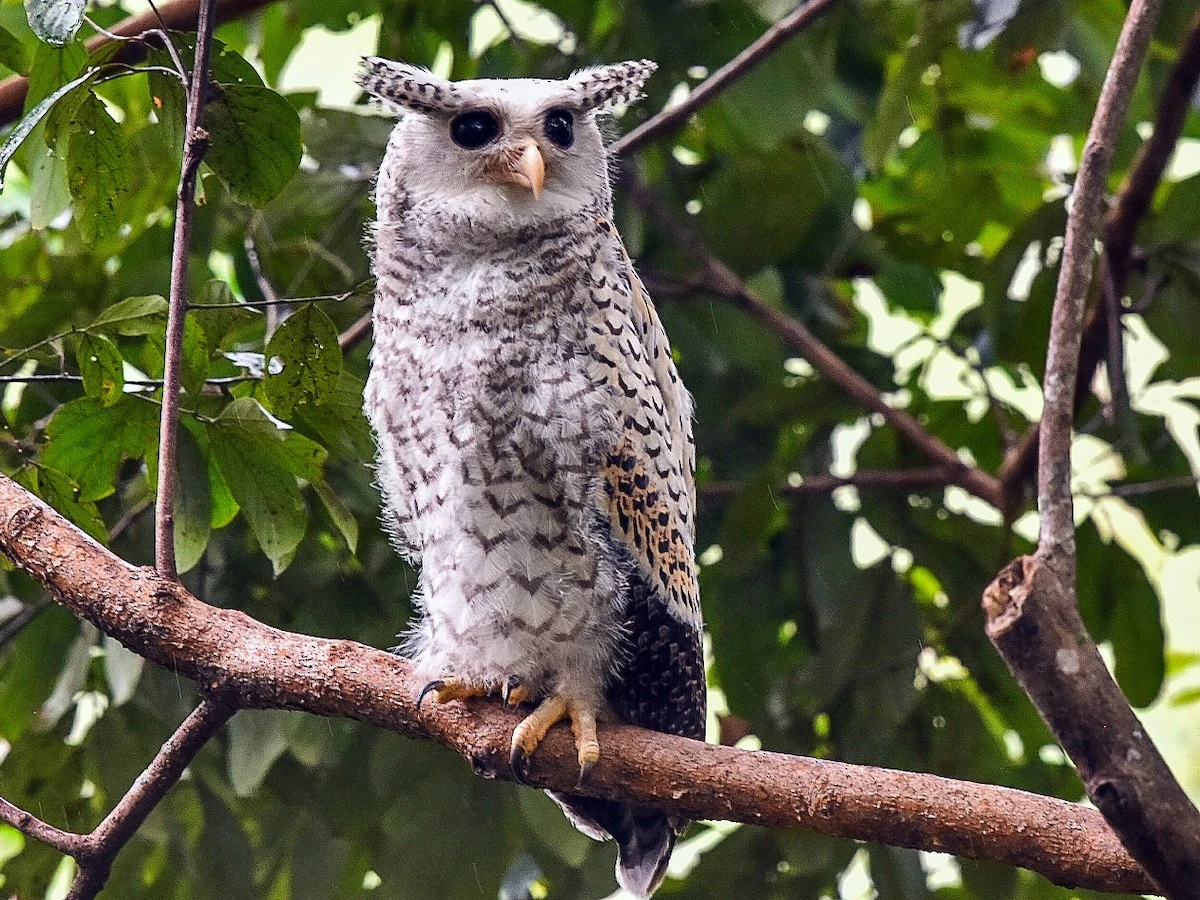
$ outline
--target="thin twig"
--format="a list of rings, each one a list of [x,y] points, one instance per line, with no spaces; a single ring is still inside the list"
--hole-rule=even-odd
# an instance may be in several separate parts
[[[175,67],[175,74],[184,80],[186,88],[187,71],[172,41],[166,31],[161,28],[149,28],[139,34],[129,36],[110,31],[101,26],[90,17],[85,15],[84,20],[96,31],[110,41],[121,42],[148,42],[148,37],[157,37],[163,45],[165,50]]]
[[[28,604],[0,625],[0,650],[13,640],[32,622],[44,611],[53,605],[53,601],[48,598],[43,598],[37,602]]]
[[[261,302],[251,301],[253,305],[267,306],[266,333],[265,337],[268,343],[284,317],[286,310],[278,308],[281,303],[290,303],[291,301],[281,300],[272,283],[265,273],[253,234],[253,228],[248,228],[244,238],[244,249],[257,285],[265,299]]]
[[[1127,177],[1106,217],[1104,230],[1106,263],[1113,276],[1113,289],[1118,298],[1123,298],[1130,267],[1134,238],[1176,147],[1200,80],[1200,14],[1196,16],[1158,102],[1153,133],[1140,150]],[[1085,402],[1097,367],[1104,358],[1107,346],[1106,330],[1107,320],[1101,309],[1092,308],[1083,334],[1078,375],[1075,386],[1075,410]],[[1026,485],[1034,476],[1038,450],[1039,425],[1035,423],[1006,457],[999,476],[1012,506],[1020,501]],[[1157,293],[1147,285],[1143,294],[1145,306]],[[1144,312],[1144,306],[1130,307],[1129,312]]]
[[[158,489],[155,520],[155,567],[166,577],[177,577],[174,546],[174,505],[176,490],[176,453],[184,320],[187,313],[187,275],[196,182],[201,161],[208,147],[208,136],[202,127],[208,80],[215,0],[201,0],[198,21],[194,62],[186,115],[185,136],[175,219],[164,367],[163,405],[160,423],[160,447],[158,463]]]
[[[699,266],[708,291],[729,300],[787,342],[819,372],[866,409],[879,414],[906,440],[921,451],[932,461],[957,471],[955,483],[998,508],[1003,509],[1003,496],[999,481],[976,467],[965,464],[952,449],[942,442],[905,411],[889,405],[878,390],[811,333],[803,324],[765,304],[723,263],[708,250],[694,232],[672,214],[650,190],[627,171],[620,180],[631,199],[670,235],[674,243],[686,252]]]
[[[64,854],[74,856],[79,852],[82,836],[50,825],[28,812],[17,807],[5,799],[0,798],[0,819],[24,834],[52,847]]]
[[[812,24],[819,17],[837,4],[838,0],[809,0],[767,29],[761,36],[733,59],[695,87],[683,102],[660,112],[612,144],[608,150],[613,157],[625,155],[640,149],[656,137],[673,132],[684,126],[691,116],[732,84],[752,71],[783,43]]]
[[[136,35],[156,27],[166,31],[173,29],[190,29],[197,20],[201,0],[176,0],[161,7],[161,16],[154,10],[147,10],[123,20],[113,26],[110,31],[115,34],[127,37]],[[20,117],[28,89],[28,77],[14,75],[0,82],[0,128]],[[216,11],[218,23],[227,21],[267,5],[274,0],[219,0]],[[90,54],[111,40],[103,35],[97,35],[87,41],[85,45]]]
[[[781,483],[770,488],[781,495],[802,497],[828,494],[842,487],[852,487],[871,490],[912,491],[943,488],[957,483],[963,464],[954,467],[942,466],[890,471],[861,471],[848,476],[837,476],[824,473],[805,477],[798,483]],[[747,485],[736,482],[721,481],[697,485],[698,493],[707,501],[721,502],[732,498],[747,489]]]
[[[19,383],[82,383],[82,376],[69,373],[36,373],[28,375],[22,375],[0,376],[0,384]],[[255,375],[239,375],[237,376],[223,376],[206,379],[204,385],[227,386],[244,382],[261,380],[261,376]],[[124,382],[127,386],[147,388],[156,388],[163,387],[166,382],[162,379],[129,379]]]
[[[1040,432],[1038,491],[1040,519],[1039,553],[1069,586],[1075,583],[1075,536],[1072,497],[1070,488],[1072,428],[1084,309],[1094,266],[1094,252],[1105,182],[1115,151],[1116,141],[1125,118],[1161,0],[1135,0],[1100,95],[1072,193],[1059,278],[1053,309],[1044,383],[1044,406]]]

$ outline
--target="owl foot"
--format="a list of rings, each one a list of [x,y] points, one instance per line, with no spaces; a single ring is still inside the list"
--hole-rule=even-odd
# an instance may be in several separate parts
[[[469,682],[454,678],[432,680],[423,687],[417,698],[417,708],[419,712],[422,703],[428,694],[435,693],[435,699],[437,703],[444,703],[454,700],[459,700],[478,697],[485,697],[495,692],[494,689],[485,684]]]
[[[601,755],[598,741],[596,711],[591,705],[555,694],[542,701],[535,710],[518,725],[512,734],[510,764],[517,780],[525,783],[529,759],[552,726],[565,718],[569,718],[575,739],[580,772],[577,784],[582,785]]]

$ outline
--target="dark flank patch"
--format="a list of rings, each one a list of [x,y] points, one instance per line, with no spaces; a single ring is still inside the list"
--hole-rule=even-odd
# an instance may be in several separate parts
[[[628,638],[618,652],[619,662],[607,688],[607,698],[618,718],[628,723],[662,732],[700,739],[704,737],[706,710],[706,690],[701,633],[671,614],[663,600],[653,594],[634,571],[622,622]]]

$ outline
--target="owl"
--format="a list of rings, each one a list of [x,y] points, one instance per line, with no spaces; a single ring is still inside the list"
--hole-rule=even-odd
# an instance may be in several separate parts
[[[564,80],[517,79],[450,82],[420,68],[369,57],[359,78],[364,90],[401,110],[376,182],[374,343],[364,405],[378,442],[378,475],[388,524],[402,553],[420,567],[415,622],[402,647],[428,682],[422,693],[440,702],[492,695],[530,710],[511,735],[511,764],[518,779],[549,728],[566,719],[574,732],[582,785],[602,752],[600,723],[615,721],[702,739],[706,710],[702,628],[694,561],[695,498],[691,400],[678,375],[662,325],[613,226],[609,163],[598,120],[612,105],[635,100],[654,63],[626,62],[582,71]],[[632,893],[647,898],[662,880],[677,835],[687,823],[650,806],[551,793],[575,825],[591,837],[617,841],[617,880]]]

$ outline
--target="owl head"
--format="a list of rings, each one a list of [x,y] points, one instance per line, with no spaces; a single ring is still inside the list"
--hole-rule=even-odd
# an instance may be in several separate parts
[[[408,207],[435,207],[486,221],[508,219],[518,222],[556,218],[609,198],[608,165],[597,116],[613,106],[639,98],[643,84],[657,66],[649,61],[631,61],[582,70],[563,80],[527,79],[483,79],[452,82],[408,64],[373,57],[365,59],[358,81],[367,92],[404,112],[389,144],[378,188],[383,209],[384,192],[394,187],[403,192]]]

